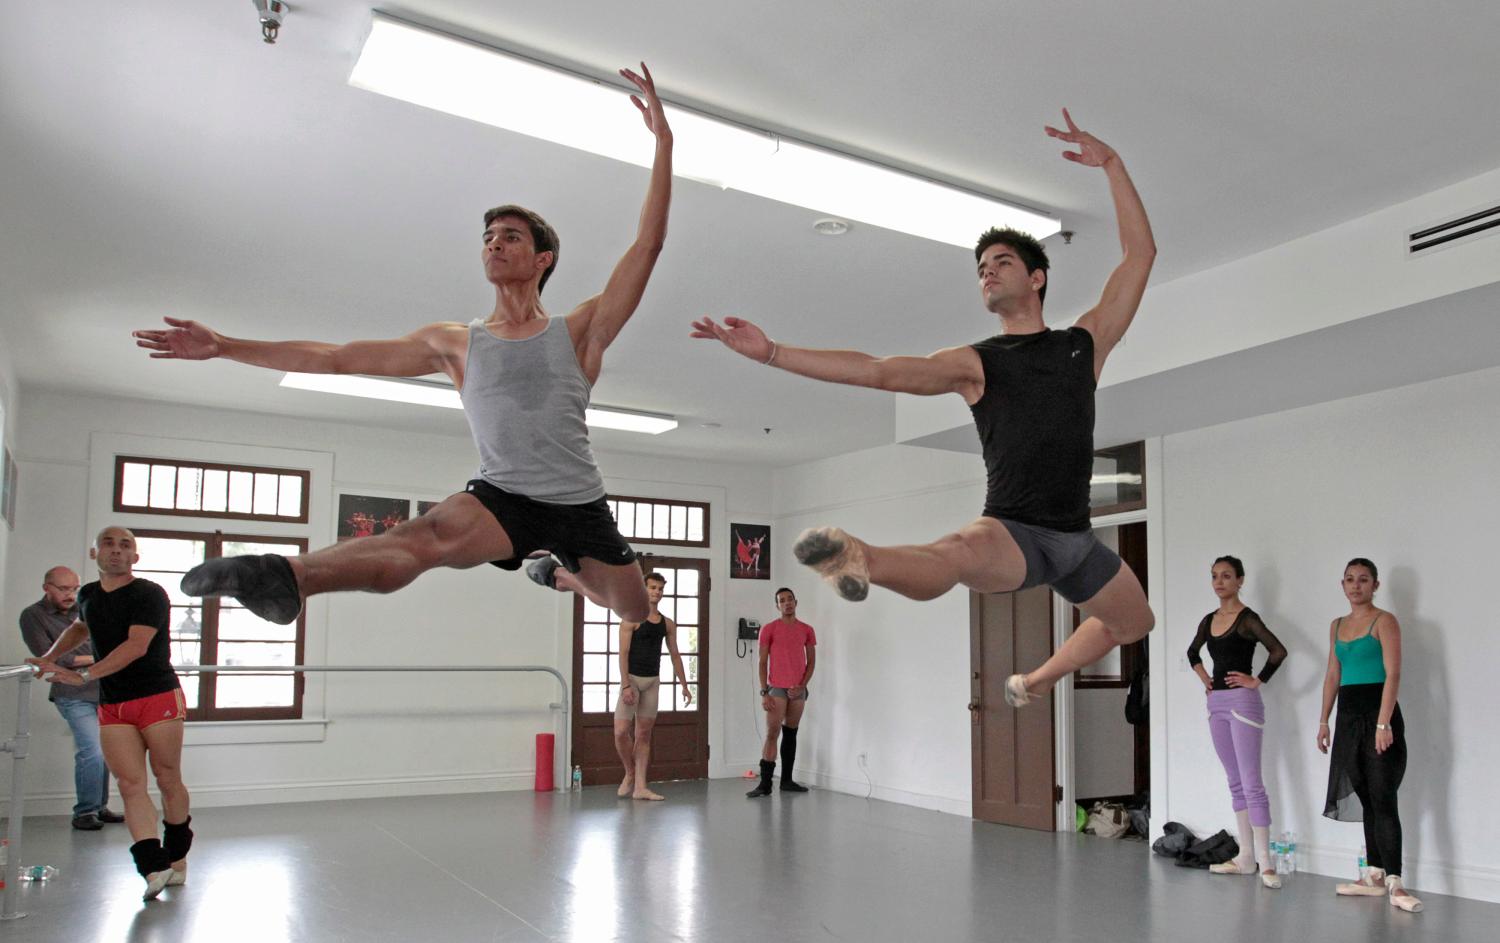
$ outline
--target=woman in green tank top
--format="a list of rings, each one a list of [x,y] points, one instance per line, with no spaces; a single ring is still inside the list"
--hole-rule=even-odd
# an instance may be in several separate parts
[[[1369,559],[1355,558],[1346,566],[1341,584],[1351,611],[1331,623],[1329,654],[1317,740],[1319,751],[1331,754],[1328,790],[1324,815],[1339,821],[1363,821],[1368,867],[1357,882],[1338,884],[1337,894],[1349,896],[1389,896],[1391,905],[1412,913],[1422,910],[1422,903],[1402,887],[1402,833],[1396,797],[1407,762],[1404,722],[1397,702],[1401,664],[1401,629],[1395,616],[1374,606],[1374,595],[1379,586],[1377,567]],[[1336,700],[1339,709],[1334,729],[1328,721]]]

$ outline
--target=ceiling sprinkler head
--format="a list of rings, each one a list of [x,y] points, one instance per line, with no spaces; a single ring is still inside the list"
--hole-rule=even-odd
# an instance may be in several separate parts
[[[835,218],[825,218],[817,221],[813,224],[813,228],[820,234],[828,236],[837,236],[845,234],[850,231],[851,225],[847,221]]]
[[[285,16],[289,9],[288,5],[280,0],[254,0],[259,16],[262,31],[263,41],[268,44],[274,44]]]

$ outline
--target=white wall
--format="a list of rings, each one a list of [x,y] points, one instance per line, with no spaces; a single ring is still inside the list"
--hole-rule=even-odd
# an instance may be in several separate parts
[[[1489,674],[1500,658],[1500,639],[1483,621],[1489,599],[1483,575],[1500,522],[1494,491],[1500,460],[1500,368],[1229,424],[1147,442],[1151,589],[1159,624],[1151,639],[1154,827],[1179,819],[1202,834],[1233,825],[1226,787],[1206,730],[1202,691],[1182,657],[1200,616],[1215,604],[1205,579],[1211,559],[1226,552],[1242,556],[1250,569],[1245,595],[1290,648],[1290,660],[1265,691],[1269,716],[1266,764],[1277,827],[1297,830],[1304,869],[1348,875],[1362,839],[1360,827],[1321,819],[1327,761],[1313,748],[1329,623],[1344,603],[1337,583],[1346,559],[1368,555],[1382,566],[1381,602],[1401,617],[1407,642],[1402,701],[1412,753],[1403,797],[1409,885],[1500,901],[1500,875],[1489,855],[1500,836],[1487,812],[1490,783],[1500,777],[1500,741],[1484,734],[1498,707]],[[864,604],[845,604],[790,560],[791,538],[803,527],[832,522],[876,543],[928,540],[973,518],[982,501],[982,467],[975,456],[891,446],[775,472],[777,564],[803,599],[802,616],[820,632],[820,670],[801,736],[800,774],[829,787],[969,815],[970,768],[966,673],[969,665],[967,594],[959,589],[929,603],[912,603],[877,589]],[[856,760],[867,751],[870,786]],[[1078,750],[1086,750],[1090,731],[1079,730]]]
[[[975,456],[892,445],[775,472],[776,538],[773,564],[800,597],[799,617],[814,627],[819,639],[818,669],[799,737],[798,774],[824,786],[966,815],[970,813],[970,734],[968,710],[969,606],[967,591],[956,590],[936,600],[918,604],[877,588],[864,603],[845,603],[792,558],[790,550],[796,534],[806,527],[833,523],[875,543],[901,543],[932,539],[972,519],[983,502],[983,468]],[[867,753],[868,780],[857,759],[861,752]]]
[[[4,334],[0,330],[0,441],[14,453],[15,431],[17,424],[17,386],[11,354],[11,347]],[[0,574],[4,573],[11,533],[10,529],[0,520]],[[4,582],[0,580],[0,609],[6,605]],[[0,739],[7,738],[11,734],[0,727]],[[5,696],[4,688],[0,686],[0,698]]]
[[[1321,818],[1328,763],[1314,748],[1330,620],[1348,610],[1338,585],[1344,563],[1355,555],[1373,558],[1382,571],[1377,603],[1402,620],[1404,653],[1401,698],[1411,759],[1401,793],[1408,885],[1500,901],[1491,785],[1500,775],[1500,742],[1488,732],[1497,713],[1493,667],[1500,659],[1500,639],[1487,621],[1493,599],[1488,574],[1500,521],[1495,489],[1500,458],[1500,368],[1166,437],[1164,443],[1165,600],[1157,614],[1170,662],[1164,704],[1154,704],[1153,723],[1165,739],[1169,790],[1158,807],[1157,826],[1170,817],[1201,833],[1233,825],[1226,788],[1206,730],[1202,689],[1182,656],[1201,615],[1216,605],[1206,578],[1213,557],[1232,552],[1248,567],[1244,596],[1289,649],[1289,659],[1263,691],[1268,713],[1265,766],[1276,829],[1296,829],[1305,868],[1350,876],[1363,838],[1360,827]]]
[[[184,763],[198,805],[503,788],[530,788],[534,733],[560,729],[546,704],[559,698],[555,681],[543,675],[359,675],[314,676],[309,686],[307,714],[315,723],[224,730],[196,725]],[[21,608],[40,597],[40,575],[50,564],[67,563],[91,578],[85,555],[91,533],[106,521],[184,528],[181,520],[112,515],[98,485],[109,474],[100,444],[134,436],[158,454],[192,454],[195,450],[270,455],[272,449],[295,450],[332,474],[314,483],[313,518],[306,530],[313,547],[332,542],[334,494],[346,490],[438,499],[458,489],[472,474],[476,460],[469,440],[153,403],[28,391],[14,411],[23,500],[5,571],[2,619],[13,628]],[[520,575],[484,568],[430,573],[403,591],[387,596],[344,594],[318,598],[309,603],[307,662],[336,664],[551,664],[570,674],[572,604],[567,597],[542,592]],[[678,497],[709,502],[714,549],[681,554],[711,557],[711,671],[717,681],[734,652],[729,614],[752,608],[752,593],[727,579],[727,520],[769,521],[770,475],[764,470],[611,453],[599,457],[611,490],[650,497]],[[28,774],[29,811],[61,813],[71,805],[71,755],[66,728],[38,690],[33,696],[33,738]],[[717,693],[710,705],[711,773],[724,773],[726,707]],[[15,662],[26,654],[15,630],[0,632],[0,662]],[[8,697],[0,705],[0,726],[13,723],[14,709]]]

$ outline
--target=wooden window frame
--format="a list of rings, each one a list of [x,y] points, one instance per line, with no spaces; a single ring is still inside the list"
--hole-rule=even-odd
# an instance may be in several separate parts
[[[621,533],[626,541],[633,544],[658,545],[681,547],[710,548],[711,534],[711,506],[705,502],[623,495],[609,494],[605,498],[606,502],[632,502],[638,504],[642,503],[671,508],[682,507],[686,509],[699,508],[703,514],[702,540],[641,537],[634,537]],[[617,528],[620,522],[616,521]]]
[[[226,520],[242,520],[291,524],[308,524],[309,512],[311,472],[305,469],[284,468],[219,463],[189,460],[116,455],[113,488],[113,510],[118,513],[131,513]],[[179,469],[218,470],[229,472],[259,473],[298,477],[301,481],[300,515],[296,516],[272,515],[223,511],[211,511],[153,507],[149,505],[126,505],[123,500],[125,463],[144,464],[149,466],[166,465]]]
[[[225,708],[204,705],[216,698],[218,672],[199,673],[198,706],[188,710],[188,722],[217,721],[298,720],[302,718],[305,688],[305,674],[294,672],[293,703],[285,707]],[[310,548],[308,538],[277,535],[252,535],[148,529],[133,529],[136,537],[205,541],[205,560],[221,557],[224,541],[272,542],[296,545],[303,554]],[[218,665],[218,632],[220,607],[218,598],[204,598],[199,600],[202,630],[199,656],[201,665]],[[306,644],[306,610],[297,616],[294,664],[303,664]],[[211,651],[214,659],[209,661],[207,653]]]

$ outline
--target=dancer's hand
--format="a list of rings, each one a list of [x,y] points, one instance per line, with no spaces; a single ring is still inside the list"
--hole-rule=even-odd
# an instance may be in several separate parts
[[[764,711],[768,713],[772,711],[774,705],[773,700],[769,695],[762,696],[762,707]]]
[[[691,689],[685,683],[682,688],[684,700],[684,706],[690,706],[693,702],[693,697]]]
[[[1328,723],[1320,723],[1317,735],[1317,746],[1320,752],[1326,754],[1329,752],[1331,737],[1331,731]]]
[[[1375,747],[1378,754],[1382,754],[1393,745],[1394,738],[1393,733],[1388,724],[1385,729],[1377,729],[1375,733]]]
[[[214,331],[195,321],[165,317],[164,321],[171,327],[164,330],[139,330],[132,332],[138,347],[150,350],[152,358],[203,360],[219,356],[221,352],[221,339]]]
[[[1071,161],[1093,167],[1101,167],[1118,158],[1117,152],[1089,133],[1078,128],[1065,107],[1063,113],[1067,127],[1065,131],[1046,125],[1045,130],[1048,135],[1078,146],[1078,151],[1063,151],[1062,156]]]
[[[626,685],[622,693],[622,701],[627,706],[633,706],[637,704],[638,698],[638,693],[636,689],[633,685]]]
[[[705,316],[692,323],[693,330],[690,335],[694,338],[719,340],[737,353],[763,363],[772,357],[773,343],[760,328],[747,320],[731,316],[724,318],[722,325]]]
[[[1259,679],[1242,672],[1231,671],[1226,673],[1226,683],[1231,687],[1238,687],[1252,689],[1258,688],[1262,683]]]
[[[619,69],[619,74],[637,87],[641,94],[630,96],[632,102],[639,110],[648,129],[661,141],[671,143],[672,133],[665,117],[663,106],[657,95],[651,73],[642,61],[640,75],[630,69]]]
[[[54,681],[75,686],[86,683],[77,672],[62,667],[53,662],[37,657],[24,659],[33,666],[37,678],[48,681]]]

